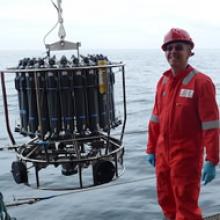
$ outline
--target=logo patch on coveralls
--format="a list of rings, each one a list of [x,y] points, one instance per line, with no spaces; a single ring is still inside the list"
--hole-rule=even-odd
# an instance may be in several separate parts
[[[192,98],[194,93],[194,90],[188,89],[181,89],[180,92],[180,97],[183,97]]]

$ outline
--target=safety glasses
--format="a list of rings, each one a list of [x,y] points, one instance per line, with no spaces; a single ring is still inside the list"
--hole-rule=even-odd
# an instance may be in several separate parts
[[[165,51],[169,52],[173,50],[178,51],[183,51],[184,49],[184,45],[180,43],[176,44],[172,44],[168,45],[165,49]]]

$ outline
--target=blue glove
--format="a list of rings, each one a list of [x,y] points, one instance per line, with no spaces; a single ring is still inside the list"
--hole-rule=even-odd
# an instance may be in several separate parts
[[[204,166],[202,177],[202,181],[204,181],[204,185],[205,185],[210,182],[215,178],[216,174],[216,169],[214,164],[209,161],[207,161]]]
[[[148,154],[147,156],[147,160],[151,165],[155,167],[155,165],[156,159],[155,154]]]

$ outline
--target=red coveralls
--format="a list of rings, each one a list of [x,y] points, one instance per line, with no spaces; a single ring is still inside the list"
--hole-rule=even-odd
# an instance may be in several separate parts
[[[149,132],[147,148],[147,153],[156,155],[156,164],[157,186],[158,201],[163,210],[165,216],[173,220],[202,220],[201,210],[198,206],[198,200],[200,189],[200,180],[203,161],[203,149],[206,148],[206,160],[210,160],[213,164],[217,164],[219,160],[219,116],[218,107],[215,98],[215,88],[210,78],[188,65],[186,70],[173,77],[171,70],[166,71],[158,82],[155,103],[149,125]]]

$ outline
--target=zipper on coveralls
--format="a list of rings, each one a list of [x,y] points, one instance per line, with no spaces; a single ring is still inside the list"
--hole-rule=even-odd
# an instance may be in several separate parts
[[[169,135],[172,133],[173,129],[173,123],[176,123],[171,119],[173,119],[175,111],[175,106],[176,102],[177,94],[179,90],[180,89],[178,89],[181,84],[179,80],[173,79],[170,85],[169,90],[169,96],[168,96],[171,101],[168,114],[168,130],[167,147],[167,155],[168,163],[170,160],[170,148],[173,146],[170,146],[171,142],[171,138],[173,138]]]

